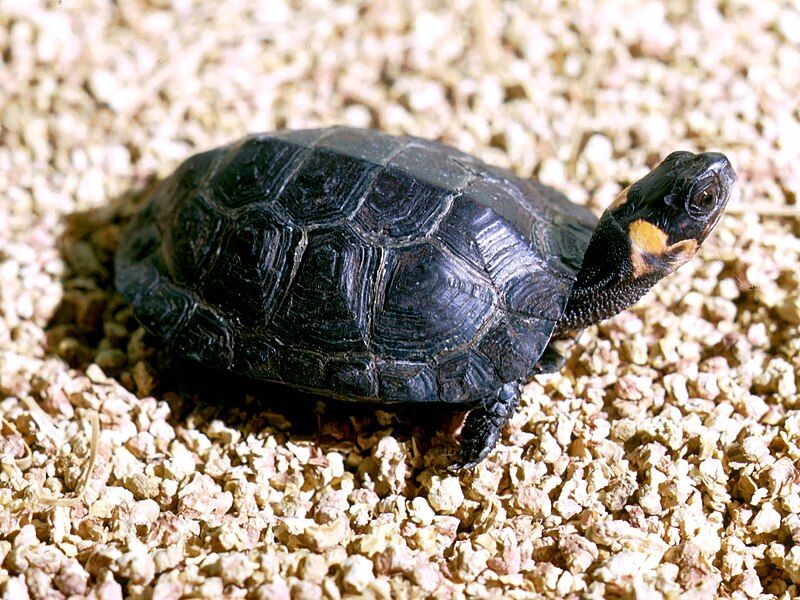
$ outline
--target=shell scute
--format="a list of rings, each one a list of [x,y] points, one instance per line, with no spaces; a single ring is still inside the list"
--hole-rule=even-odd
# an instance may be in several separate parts
[[[355,357],[333,359],[330,364],[328,386],[335,393],[340,395],[367,398],[374,398],[378,396],[378,376],[374,362],[369,358]]]
[[[214,149],[191,156],[181,163],[173,173],[160,183],[151,196],[147,210],[151,212],[160,231],[165,232],[173,226],[176,211],[195,198],[201,189],[202,183],[210,174],[214,163],[223,152],[219,149]]]
[[[233,333],[225,319],[221,319],[215,312],[204,306],[197,306],[190,316],[182,322],[175,332],[170,342],[171,346],[184,356],[210,366],[222,369],[226,369],[231,366],[233,358]]]
[[[371,189],[354,218],[356,223],[371,237],[381,243],[409,242],[430,232],[449,208],[451,202],[470,181],[471,175],[466,169],[429,149],[412,146],[404,149],[379,173]]]
[[[169,339],[177,328],[191,316],[197,305],[196,300],[184,290],[158,275],[163,268],[152,254],[146,259],[133,265],[117,274],[116,282],[119,290],[136,308],[135,315],[145,328],[152,332],[157,332],[161,337]]]
[[[276,339],[262,333],[263,334],[238,334],[234,350],[234,365],[237,370],[248,373],[253,377],[267,380],[280,381],[279,362],[281,354],[281,346]]]
[[[236,209],[253,203],[273,200],[298,163],[307,151],[307,146],[295,140],[285,140],[270,136],[252,136],[233,146],[221,159],[213,175],[208,182],[207,187],[216,202],[229,209]]]
[[[380,166],[358,158],[342,155],[323,147],[313,149],[307,157],[304,164],[285,186],[277,199],[277,203],[284,208],[294,223],[302,225],[314,224],[318,225],[329,224],[349,216],[353,213],[371,186],[379,171]]]
[[[229,230],[222,244],[220,254],[207,276],[203,290],[204,299],[216,305],[228,307],[238,316],[254,320],[259,324],[264,324],[274,309],[292,271],[296,251],[302,239],[302,234],[297,229],[280,224],[264,207],[256,207],[236,220],[236,227]]]
[[[520,380],[532,372],[535,363],[543,352],[550,338],[554,325],[553,321],[509,314],[504,318],[499,320],[486,334],[478,344],[478,348],[483,355],[487,356],[492,363],[500,379],[504,383]]]
[[[381,398],[390,402],[427,402],[438,399],[435,374],[429,365],[424,363],[389,361],[378,365],[380,391],[379,392]]]
[[[386,285],[379,298],[371,340],[373,352],[383,355],[408,358],[432,356],[444,350],[452,350],[472,340],[482,325],[494,312],[494,296],[491,284],[476,273],[466,269],[430,244],[421,244],[413,247],[397,249],[388,256],[386,263]]]
[[[226,223],[224,216],[217,211],[200,195],[192,200],[184,203],[175,214],[172,225],[162,233],[161,258],[175,281],[187,287],[194,289],[198,288],[212,262],[218,254],[220,249],[219,239]]]
[[[435,237],[440,240],[458,256],[476,268],[487,271],[504,307],[509,311],[557,321],[571,288],[564,278],[555,273],[545,258],[533,251],[523,235],[506,221],[498,218],[494,210],[477,202],[469,195],[457,199],[451,211],[443,221]]]
[[[310,388],[324,389],[326,381],[326,359],[321,355],[314,352],[298,349],[288,352],[284,352],[280,355],[279,370],[281,381],[301,387]]]
[[[365,340],[369,326],[371,282],[375,276],[380,250],[363,243],[346,229],[335,228],[326,230],[315,230],[309,234],[307,246],[299,263],[296,275],[280,308],[276,311],[270,328],[276,331],[281,340],[287,344],[324,350],[360,352],[367,349]]]
[[[490,361],[485,357],[474,352],[467,352],[449,359],[440,364],[437,370],[437,376],[440,396],[443,402],[468,404],[479,400],[486,395],[486,390],[498,389],[501,384]]]

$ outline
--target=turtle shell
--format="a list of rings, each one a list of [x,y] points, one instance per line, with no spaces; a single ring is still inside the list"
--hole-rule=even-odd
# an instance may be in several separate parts
[[[469,404],[496,393],[503,384],[530,376],[564,308],[597,218],[550,188],[489,165],[443,144],[410,137],[395,137],[368,130],[338,127],[254,135],[230,145],[192,156],[156,188],[150,201],[131,223],[116,256],[116,285],[144,327],[176,353],[210,366],[343,399],[391,402],[439,402]]]

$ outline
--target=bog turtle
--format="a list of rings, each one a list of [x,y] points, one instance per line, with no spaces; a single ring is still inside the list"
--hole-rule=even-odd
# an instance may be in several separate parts
[[[719,219],[737,177],[723,153],[674,152],[639,181],[625,189],[599,219],[557,191],[436,142],[346,127],[262,133],[188,158],[160,184],[127,229],[116,255],[116,285],[143,326],[175,353],[213,367],[339,399],[392,403],[444,403],[468,412],[455,467],[474,466],[489,453],[519,401],[521,384],[536,373],[556,371],[564,361],[555,344],[635,303],[655,283],[691,258]]]

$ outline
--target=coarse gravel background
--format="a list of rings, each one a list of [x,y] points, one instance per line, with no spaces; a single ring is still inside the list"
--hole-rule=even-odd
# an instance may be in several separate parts
[[[599,0],[592,2],[406,1],[402,2],[119,0],[0,0],[0,587],[4,598],[174,598],[505,597],[637,598],[794,597],[800,590],[800,239],[797,198],[800,192],[800,5],[796,2],[631,1]],[[536,378],[497,450],[474,471],[456,479],[445,472],[455,445],[445,417],[375,411],[323,414],[265,409],[264,392],[246,384],[221,385],[203,372],[182,382],[112,288],[111,257],[123,224],[151,182],[168,174],[185,156],[255,131],[341,123],[441,139],[486,160],[544,180],[599,213],[621,189],[674,149],[715,149],[728,153],[741,178],[729,210],[698,256],[629,311],[585,332],[562,374]]]

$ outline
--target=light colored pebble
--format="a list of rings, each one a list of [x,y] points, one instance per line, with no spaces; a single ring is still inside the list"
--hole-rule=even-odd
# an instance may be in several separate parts
[[[364,591],[369,584],[374,578],[372,562],[364,556],[356,555],[347,557],[343,564],[343,574],[342,579],[344,588],[352,592],[360,593]]]
[[[443,514],[452,514],[460,507],[464,500],[464,496],[459,479],[456,477],[445,477],[433,476],[427,498],[430,505],[434,510]]]

